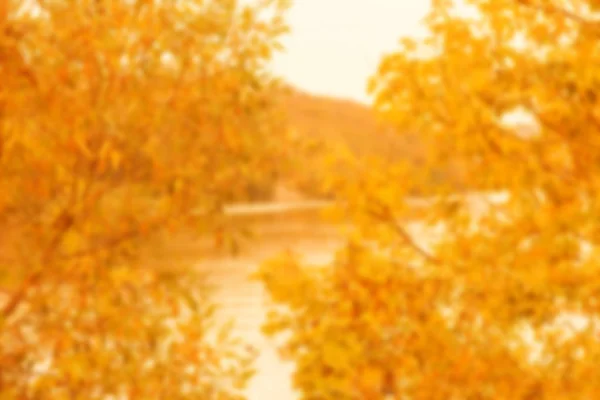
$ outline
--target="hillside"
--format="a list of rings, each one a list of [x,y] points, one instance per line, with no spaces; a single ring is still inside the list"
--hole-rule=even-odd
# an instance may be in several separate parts
[[[416,138],[407,136],[400,137],[379,121],[369,107],[354,101],[343,99],[313,95],[297,90],[292,89],[284,98],[284,103],[292,127],[305,138],[328,143],[343,143],[359,156],[376,155],[388,158],[394,158],[400,156],[414,156],[420,151],[417,147]]]
[[[318,183],[324,171],[326,155],[330,150],[341,146],[349,150],[352,155],[359,158],[375,156],[389,162],[408,160],[414,165],[422,164],[426,149],[424,143],[417,135],[407,133],[400,135],[378,120],[374,112],[367,106],[350,100],[314,95],[289,87],[281,98],[291,129],[301,146],[295,146],[290,153],[294,165],[292,183],[294,187],[309,196],[327,196]],[[437,178],[448,175],[448,167],[441,167]]]

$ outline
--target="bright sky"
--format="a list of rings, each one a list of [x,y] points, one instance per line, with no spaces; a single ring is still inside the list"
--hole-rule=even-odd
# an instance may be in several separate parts
[[[368,103],[366,85],[368,78],[374,73],[383,54],[395,49],[400,36],[418,34],[420,21],[429,7],[430,0],[295,0],[287,17],[292,31],[285,40],[286,52],[278,56],[275,62],[276,71],[294,85],[310,92],[352,99]]]

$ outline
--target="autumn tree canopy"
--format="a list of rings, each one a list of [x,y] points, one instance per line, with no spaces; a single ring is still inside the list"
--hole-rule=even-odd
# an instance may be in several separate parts
[[[415,131],[428,143],[430,163],[451,157],[458,161],[465,174],[471,193],[450,194],[444,185],[435,186],[437,194],[421,213],[427,229],[415,236],[418,226],[405,223],[411,212],[405,194],[422,183],[423,172],[406,165],[364,169],[367,175],[348,185],[344,199],[349,215],[359,228],[359,233],[330,266],[310,269],[287,257],[264,267],[261,276],[276,303],[287,307],[274,309],[266,330],[291,333],[281,351],[296,362],[295,383],[305,399],[588,399],[600,396],[599,343],[600,260],[597,246],[600,239],[600,101],[599,97],[600,27],[597,1],[583,0],[435,0],[425,22],[429,34],[421,39],[403,39],[397,51],[384,57],[370,84],[376,110],[397,127],[398,134]],[[521,122],[511,124],[510,117],[521,114]]]
[[[194,274],[173,274],[175,256],[163,268],[151,269],[141,263],[141,254],[151,238],[182,231],[195,235],[211,233],[222,202],[249,197],[248,192],[265,186],[277,156],[273,134],[281,125],[270,98],[277,85],[267,66],[286,28],[283,19],[285,1],[265,0],[246,7],[233,0],[113,0],[10,0],[0,2],[0,294],[0,397],[4,399],[89,399],[123,395],[139,399],[239,398],[240,390],[251,374],[250,354],[213,328],[211,303]]]

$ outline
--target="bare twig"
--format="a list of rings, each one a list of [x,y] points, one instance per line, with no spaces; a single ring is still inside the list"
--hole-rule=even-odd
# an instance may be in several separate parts
[[[391,227],[402,239],[410,247],[423,258],[429,262],[440,265],[444,262],[420,246],[411,236],[402,225],[397,222],[395,217],[391,211],[387,207],[380,205],[379,210],[373,210],[375,209],[368,210],[369,215]]]

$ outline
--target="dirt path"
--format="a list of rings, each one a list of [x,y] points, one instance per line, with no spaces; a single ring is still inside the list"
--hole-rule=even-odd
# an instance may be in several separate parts
[[[260,352],[257,362],[257,374],[252,381],[247,391],[248,400],[289,400],[297,398],[291,386],[291,374],[294,366],[279,359],[274,343],[261,334],[260,327],[266,315],[266,295],[259,284],[248,279],[248,275],[252,273],[262,261],[280,251],[288,249],[301,253],[309,263],[326,263],[342,243],[339,239],[325,235],[315,237],[309,238],[294,237],[288,240],[280,237],[276,240],[274,238],[256,241],[241,256],[235,257],[230,256],[208,259],[202,262],[203,268],[210,268],[212,282],[218,286],[216,300],[221,306],[221,317],[232,318],[236,321],[236,333]]]

